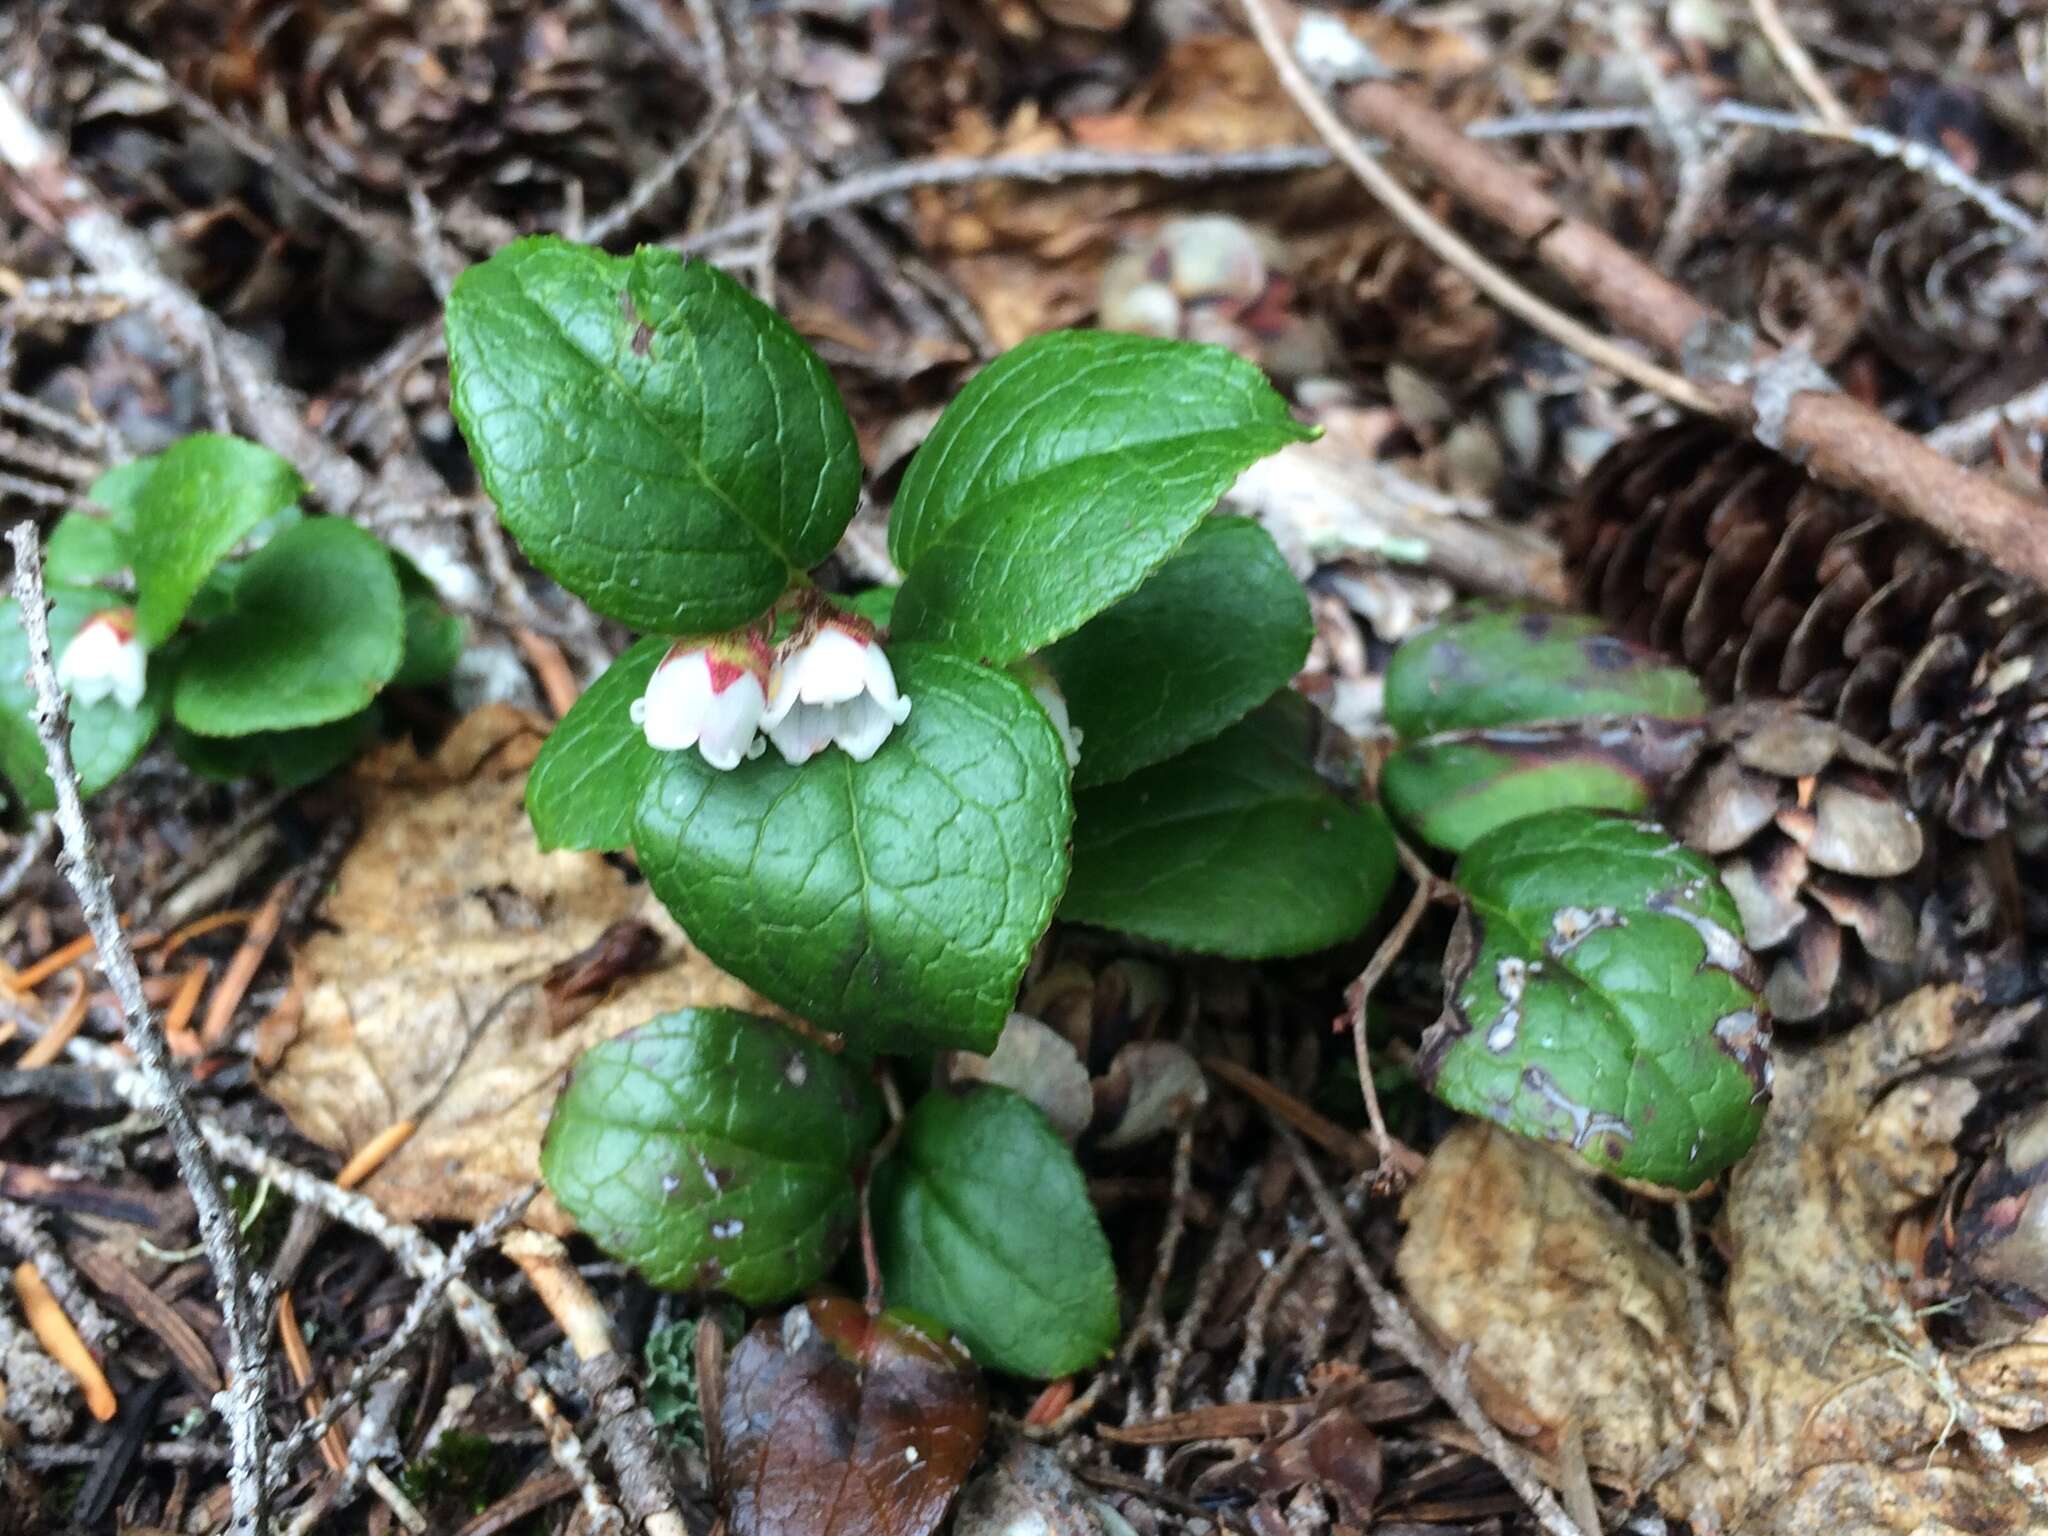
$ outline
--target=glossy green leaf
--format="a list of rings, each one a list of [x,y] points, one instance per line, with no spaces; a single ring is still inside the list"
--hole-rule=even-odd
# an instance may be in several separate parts
[[[858,1205],[851,1171],[879,1137],[885,1120],[879,1096],[862,1071],[779,1023],[729,1009],[696,1009],[667,1014],[584,1054],[556,1107],[544,1139],[540,1166],[550,1191],[590,1237],[657,1287],[724,1291],[749,1305],[770,1302],[815,1283],[830,1267],[858,1226]]]
[[[218,781],[260,779],[280,788],[293,789],[319,781],[354,759],[376,739],[383,718],[378,705],[332,723],[298,730],[263,732],[237,737],[208,737],[178,728],[171,741],[180,760],[201,776]]]
[[[1701,715],[1709,704],[1692,674],[1641,647],[1606,633],[1597,619],[1543,611],[1494,608],[1457,615],[1413,636],[1397,650],[1385,677],[1385,713],[1389,725],[1407,741],[1442,732],[1515,723],[1627,714],[1676,718]]]
[[[631,847],[635,809],[645,782],[662,758],[630,718],[631,703],[641,696],[671,642],[666,636],[648,636],[625,651],[588,687],[549,735],[531,769],[526,788],[526,806],[542,850],[566,848],[612,852]]]
[[[1214,740],[1114,784],[1077,796],[1073,875],[1060,910],[1063,918],[1118,930],[1186,950],[1243,958],[1261,958],[1310,952],[1356,937],[1373,918],[1391,885],[1395,856],[1387,821],[1377,807],[1351,805],[1319,777],[1312,763],[1312,711],[1298,696],[1284,692]]]
[[[231,611],[194,636],[171,698],[177,723],[201,735],[238,736],[328,724],[363,710],[396,673],[404,653],[404,613],[392,559],[372,535],[341,519],[319,517],[286,529],[246,562],[233,588]]]
[[[787,323],[715,267],[652,248],[623,257],[545,237],[519,241],[461,275],[447,305],[453,406],[486,485],[512,535],[533,562],[604,613],[644,629],[694,634],[732,628],[768,609],[796,573],[829,555],[856,506],[862,472],[853,428],[826,369]]]
[[[1256,367],[1224,349],[1108,332],[1057,332],[1026,342],[988,366],[962,390],[914,457],[904,477],[890,520],[890,553],[906,574],[894,615],[894,630],[904,638],[935,641],[998,664],[1040,649],[1132,592],[1177,549],[1245,467],[1287,444],[1310,437]]]
[[[391,683],[397,687],[428,688],[444,680],[459,661],[466,634],[464,619],[443,607],[437,591],[411,559],[396,551],[389,552],[399,584],[404,610],[404,636],[403,659]]]
[[[1117,1344],[1119,1321],[1115,1271],[1106,1239],[1073,1156],[1038,1109],[1010,1090],[982,1084],[960,1091],[941,1089],[928,1094],[907,1118],[896,1150],[878,1171],[871,1200],[878,1254],[889,1304],[929,1314],[960,1335],[982,1364],[1023,1377],[1049,1378],[1084,1368],[1107,1355]]]
[[[1741,1158],[1761,1126],[1770,1083],[1769,1034],[1756,963],[1743,942],[1740,917],[1710,863],[1656,824],[1570,808],[1524,818],[1491,832],[1468,848],[1454,875],[1467,903],[1445,956],[1446,1011],[1425,1034],[1417,1068],[1429,1089],[1454,1107],[1572,1149],[1593,1166],[1629,1178],[1691,1190]]]
[[[133,522],[128,545],[137,587],[136,619],[144,644],[154,648],[175,631],[202,585],[220,562],[259,525],[289,507],[306,489],[288,461],[255,442],[204,432],[184,438],[158,456],[148,478],[117,493],[131,498]]]
[[[51,585],[88,585],[127,569],[129,561],[125,536],[109,515],[79,511],[66,513],[49,532],[45,547],[45,577]]]
[[[1044,653],[1083,740],[1075,784],[1082,788],[1116,781],[1217,735],[1288,683],[1304,662],[1313,633],[1306,597],[1268,533],[1248,518],[1217,517],[1204,520],[1176,554],[1137,590]]]
[[[27,640],[16,603],[0,603],[0,766],[20,803],[35,811],[55,808],[55,792],[47,772],[45,754],[34,726],[35,692],[30,678]],[[145,752],[161,720],[165,690],[161,658],[151,656],[149,686],[139,707],[130,711],[111,698],[81,707],[73,703],[71,750],[83,794],[90,796],[114,780]],[[58,659],[89,617],[114,605],[105,591],[53,585],[46,590],[50,601],[49,626],[53,660]]]
[[[1573,806],[1631,812],[1645,810],[1695,758],[1704,733],[1696,721],[1639,716],[1600,717],[1438,734],[1395,750],[1382,766],[1380,784],[1383,802],[1396,819],[1439,848],[1457,853],[1498,825],[1542,811]]]
[[[771,752],[728,773],[711,768],[694,752],[663,754],[640,797],[632,845],[654,890],[708,956],[766,996],[821,1026],[845,1032],[859,1052],[946,1045],[987,1052],[996,1041],[1031,950],[1048,923],[1066,876],[1071,809],[1064,751],[1052,723],[1024,688],[1000,673],[930,647],[896,646],[888,653],[911,713],[869,762],[857,763],[835,748],[795,769]]]

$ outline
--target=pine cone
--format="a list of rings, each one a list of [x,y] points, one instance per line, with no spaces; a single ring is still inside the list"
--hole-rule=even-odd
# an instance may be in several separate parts
[[[1586,605],[1625,635],[1682,657],[1719,698],[1791,700],[1891,754],[1902,765],[1909,804],[1972,839],[2048,817],[2048,598],[1869,503],[1820,485],[1786,459],[1714,422],[1691,421],[1626,440],[1603,457],[1565,518],[1566,561]]]
[[[1748,941],[1767,970],[1766,999],[1777,1020],[1801,1024],[1836,1017],[1866,1017],[1927,980],[1981,978],[2010,923],[2001,921],[1994,866],[1984,849],[1942,862],[1937,880],[1936,842],[1905,804],[1897,768],[1885,755],[1826,721],[1787,705],[1749,704],[1718,711],[1709,721],[1700,754],[1663,799],[1662,816],[1688,845],[1713,857],[1743,919]]]

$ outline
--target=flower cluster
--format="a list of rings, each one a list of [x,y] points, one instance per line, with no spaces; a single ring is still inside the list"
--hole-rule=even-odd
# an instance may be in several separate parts
[[[147,653],[136,632],[134,612],[126,607],[97,612],[82,625],[56,661],[57,683],[68,691],[78,706],[90,706],[111,697],[124,709],[135,710],[145,697],[147,678]]]
[[[633,704],[632,717],[654,749],[672,751],[696,747],[709,765],[727,771],[756,756],[771,742],[787,763],[798,765],[835,744],[857,761],[866,762],[910,712],[910,701],[899,695],[892,670],[872,627],[854,616],[833,614],[806,628],[777,655],[755,631],[677,642],[657,667],[642,698]]]

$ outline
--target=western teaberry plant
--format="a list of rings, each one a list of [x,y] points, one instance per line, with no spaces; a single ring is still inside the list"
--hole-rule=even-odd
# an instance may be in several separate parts
[[[707,955],[776,1004],[841,1038],[837,1053],[770,1019],[712,1009],[668,1015],[587,1055],[558,1106],[542,1155],[550,1187],[594,1239],[656,1280],[765,1302],[814,1284],[844,1252],[887,1121],[875,1077],[878,1058],[994,1048],[1033,948],[1056,914],[1182,948],[1250,958],[1311,951],[1360,933],[1391,883],[1392,841],[1379,811],[1326,784],[1313,767],[1311,713],[1287,688],[1311,638],[1304,597],[1262,529],[1211,510],[1247,464],[1307,435],[1257,369],[1223,350],[1107,333],[1056,333],[1019,346],[969,381],[906,469],[888,526],[902,587],[842,600],[810,583],[856,510],[863,476],[853,427],[825,368],[784,321],[713,267],[649,249],[624,258],[554,240],[528,240],[468,271],[451,294],[447,323],[455,413],[505,525],[531,560],[603,613],[645,632],[563,718],[530,775],[527,806],[544,846],[634,852],[652,887]],[[1073,1370],[1113,1346],[1118,1312],[1109,1253],[1072,1155],[1037,1109],[1005,1089],[936,1090],[910,1108],[868,1184],[875,1240],[889,1301],[934,1313],[991,1365],[1031,1375]]]
[[[411,563],[347,520],[306,516],[297,505],[306,488],[286,461],[255,443],[205,432],[107,472],[87,492],[93,506],[65,514],[50,532],[47,551],[51,634],[60,682],[71,696],[73,757],[87,795],[110,784],[145,751],[168,716],[175,748],[190,767],[214,777],[262,776],[289,787],[319,778],[354,754],[378,729],[378,695],[389,686],[423,686],[445,677],[459,655],[464,632]],[[19,611],[11,601],[0,608],[0,768],[21,804],[47,810],[55,798],[33,719],[34,699]]]

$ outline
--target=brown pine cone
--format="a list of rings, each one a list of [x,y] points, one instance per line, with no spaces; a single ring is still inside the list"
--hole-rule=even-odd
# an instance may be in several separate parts
[[[1586,605],[1625,635],[1680,656],[1724,699],[1790,699],[1893,755],[1902,764],[1909,803],[1969,838],[1988,838],[2015,824],[2048,820],[2048,598],[1870,503],[1818,484],[1785,458],[1713,421],[1690,421],[1628,439],[1609,452],[1590,476],[1565,521],[1566,561]]]
[[[1935,856],[1937,841],[1905,803],[1898,771],[1890,758],[1830,723],[1785,704],[1746,704],[1718,711],[1709,721],[1699,757],[1665,795],[1660,814],[1688,845],[1713,857],[1743,919],[1747,939],[1767,971],[1765,997],[1775,1018],[1790,1023],[1866,1017],[1927,980],[1983,979],[2003,937],[2016,929],[1997,887],[1995,862],[1981,844]]]

